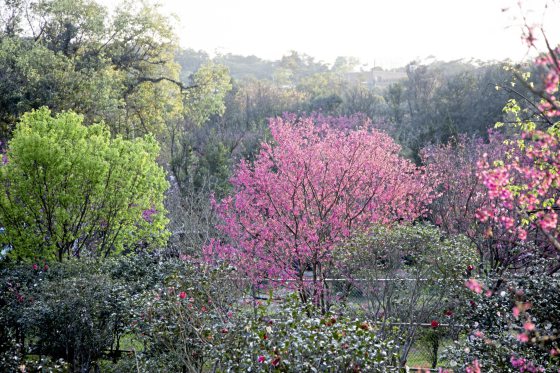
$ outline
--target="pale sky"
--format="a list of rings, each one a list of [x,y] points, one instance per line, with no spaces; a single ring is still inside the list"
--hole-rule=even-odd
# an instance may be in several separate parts
[[[333,62],[336,56],[355,56],[371,67],[375,64],[385,67],[401,66],[412,60],[433,55],[440,60],[467,59],[500,60],[508,58],[516,61],[526,57],[527,48],[521,41],[521,12],[515,0],[237,0],[159,0],[166,12],[174,12],[179,18],[177,29],[183,47],[205,50],[211,54],[216,52],[258,56],[267,59],[278,59],[291,50],[302,52],[326,62]],[[544,21],[549,39],[560,43],[560,25],[550,19],[559,19],[560,13],[556,4],[556,9],[547,12]],[[525,0],[525,8],[531,7],[536,10],[529,13],[530,22],[541,22],[545,0]],[[509,11],[501,12],[509,6]]]

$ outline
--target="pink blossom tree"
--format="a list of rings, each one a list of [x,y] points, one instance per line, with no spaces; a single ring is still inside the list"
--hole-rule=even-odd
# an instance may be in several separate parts
[[[558,85],[560,49],[549,48],[547,53],[537,58],[536,63],[541,69],[541,90],[534,89],[534,93],[540,98],[540,103],[534,106],[540,109],[540,121],[522,118],[523,110],[513,101],[505,108],[513,118],[514,126],[520,131],[515,141],[510,142],[510,149],[501,162],[490,162],[486,160],[480,164],[480,173],[483,183],[487,187],[490,200],[488,206],[479,210],[480,221],[494,220],[521,240],[531,239],[541,245],[545,243],[549,250],[543,254],[560,259],[560,228],[558,224],[558,212],[560,208],[560,122],[555,122],[559,114],[557,103]],[[560,263],[550,269],[551,273],[560,270]],[[509,213],[509,218],[499,217],[505,211]]]
[[[362,230],[374,224],[388,224],[403,220],[413,220],[426,212],[426,205],[432,200],[432,192],[421,169],[399,156],[400,147],[386,134],[369,128],[371,124],[362,117],[335,118],[321,116],[299,117],[287,115],[283,118],[270,119],[270,128],[273,141],[263,144],[253,164],[241,162],[232,179],[234,193],[214,205],[223,222],[219,227],[224,239],[211,241],[204,251],[209,258],[224,260],[252,279],[255,284],[280,278],[294,280],[302,301],[324,299],[323,292],[326,288],[325,278],[333,267],[331,252],[334,246],[357,230]]]
[[[477,294],[479,302],[487,304],[485,315],[496,315],[500,320],[485,324],[486,330],[477,330],[472,335],[483,340],[482,346],[506,346],[502,353],[511,352],[507,366],[512,371],[529,372],[559,371],[558,327],[548,325],[558,325],[557,311],[558,285],[557,273],[560,269],[560,227],[558,223],[558,212],[560,208],[560,132],[558,90],[560,71],[560,48],[552,49],[545,35],[547,52],[536,59],[536,64],[539,68],[536,82],[530,83],[528,74],[518,75],[540,102],[523,111],[515,101],[510,102],[505,109],[509,114],[516,133],[512,141],[507,142],[509,148],[499,160],[483,159],[479,164],[479,175],[488,193],[488,203],[479,209],[478,217],[481,222],[491,224],[507,232],[521,242],[529,242],[527,253],[533,248],[539,248],[533,264],[523,271],[512,271],[509,279],[498,279],[505,282],[501,292],[497,293],[497,286],[488,286],[491,279],[485,279],[485,285],[471,278],[466,285]],[[535,35],[532,27],[527,26],[526,40],[531,47],[535,47]],[[470,352],[479,357],[484,347]],[[499,311],[500,297],[506,309]],[[493,364],[491,359],[484,364]],[[476,313],[483,314],[478,308]]]
[[[488,206],[489,192],[479,174],[479,162],[493,162],[501,159],[510,147],[504,143],[506,137],[497,131],[489,131],[488,142],[479,137],[468,137],[462,134],[448,144],[434,145],[422,149],[420,153],[421,158],[426,167],[426,173],[438,195],[430,206],[429,218],[437,225],[449,234],[462,234],[467,236],[476,246],[479,253],[481,263],[489,269],[501,271],[516,265],[522,265],[524,255],[513,255],[524,250],[516,250],[522,243],[505,228],[490,221],[480,221],[481,210]],[[497,216],[497,220],[512,219],[509,211],[500,211]]]
[[[558,211],[560,207],[560,138],[556,128],[551,128],[547,131],[537,130],[524,130],[512,150],[520,154],[513,156],[506,156],[503,162],[496,162],[492,163],[485,160],[480,164],[482,181],[488,189],[489,200],[487,205],[479,210],[478,215],[482,222],[493,221],[523,242],[531,240],[538,247],[542,248],[542,255],[560,258],[560,230],[558,224]],[[556,265],[551,269],[551,273],[559,270],[560,266]]]

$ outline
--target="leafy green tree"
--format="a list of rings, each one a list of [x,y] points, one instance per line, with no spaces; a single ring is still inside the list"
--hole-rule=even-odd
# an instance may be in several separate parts
[[[3,128],[0,134],[4,139],[8,138],[18,119],[25,112],[46,105],[56,112],[71,110],[84,114],[84,123],[89,124],[102,120],[109,124],[112,133],[119,133],[131,138],[148,133],[158,134],[164,129],[167,122],[181,117],[183,99],[182,94],[189,89],[179,81],[180,66],[173,62],[177,45],[176,37],[168,20],[158,12],[157,8],[144,3],[128,1],[122,3],[111,13],[102,5],[93,0],[0,0],[0,18],[6,22],[0,29],[0,124]]]
[[[59,114],[53,117],[46,107],[23,115],[8,146],[6,162],[0,169],[0,223],[6,230],[0,238],[1,242],[12,247],[9,256],[17,258],[41,257],[47,259],[56,258],[60,261],[71,256],[103,256],[165,243],[168,234],[165,228],[167,221],[163,204],[164,193],[168,186],[163,169],[156,162],[160,147],[151,135],[128,141],[119,136],[112,139],[107,127],[103,124],[83,125],[83,117],[70,112]]]
[[[350,57],[338,56],[335,61],[331,69],[333,71],[342,74],[351,72],[355,70],[360,64],[359,58],[354,57]]]
[[[204,124],[208,120],[211,115],[222,115],[226,108],[224,102],[225,96],[232,88],[231,79],[228,70],[225,66],[213,63],[209,63],[202,65],[190,78],[191,88],[186,95],[188,102],[185,106],[185,113],[188,119],[194,124],[199,126]]]
[[[201,128],[214,116],[222,117],[226,109],[225,100],[232,87],[231,78],[226,67],[213,63],[203,64],[189,79],[190,88],[185,95],[185,104],[183,110],[184,119],[168,122],[167,133],[168,153],[171,171],[181,187],[185,187],[191,180],[194,173],[193,166],[196,162],[198,146],[192,142],[193,133],[200,132]]]
[[[222,197],[230,191],[231,187],[229,183],[229,179],[231,176],[231,161],[229,149],[220,141],[214,141],[206,146],[206,151],[199,160],[198,167],[194,176],[194,187],[201,190],[205,184],[210,184],[210,186],[219,197]]]

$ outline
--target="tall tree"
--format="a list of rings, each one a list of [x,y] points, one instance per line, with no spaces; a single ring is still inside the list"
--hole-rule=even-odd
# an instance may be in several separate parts
[[[182,112],[182,100],[181,91],[186,88],[179,80],[179,67],[173,60],[176,47],[176,37],[167,19],[159,13],[156,8],[145,3],[123,2],[110,14],[106,8],[93,0],[27,0],[15,1],[1,0],[0,5],[0,16],[8,21],[0,32],[0,123],[3,127],[3,137],[7,138],[20,115],[30,109],[46,106],[57,112],[70,109],[84,114],[85,123],[91,123],[102,120],[109,124],[112,132],[134,137],[150,132],[160,133],[166,122],[180,116]]]

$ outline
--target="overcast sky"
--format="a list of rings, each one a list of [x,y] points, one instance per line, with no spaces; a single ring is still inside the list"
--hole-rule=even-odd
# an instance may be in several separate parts
[[[472,58],[487,60],[509,58],[517,61],[526,55],[527,49],[521,41],[520,18],[521,13],[516,0],[284,0],[160,0],[166,12],[174,12],[179,18],[177,29],[183,46],[215,53],[253,54],[266,59],[277,59],[292,50],[306,53],[326,62],[332,62],[336,56],[354,56],[371,66],[375,64],[385,67],[401,66],[412,60],[432,55],[441,60]],[[531,22],[541,22],[544,0],[524,0],[536,10],[529,14]],[[558,9],[548,12],[544,20],[551,36],[560,35],[558,23],[546,20],[559,18]]]

